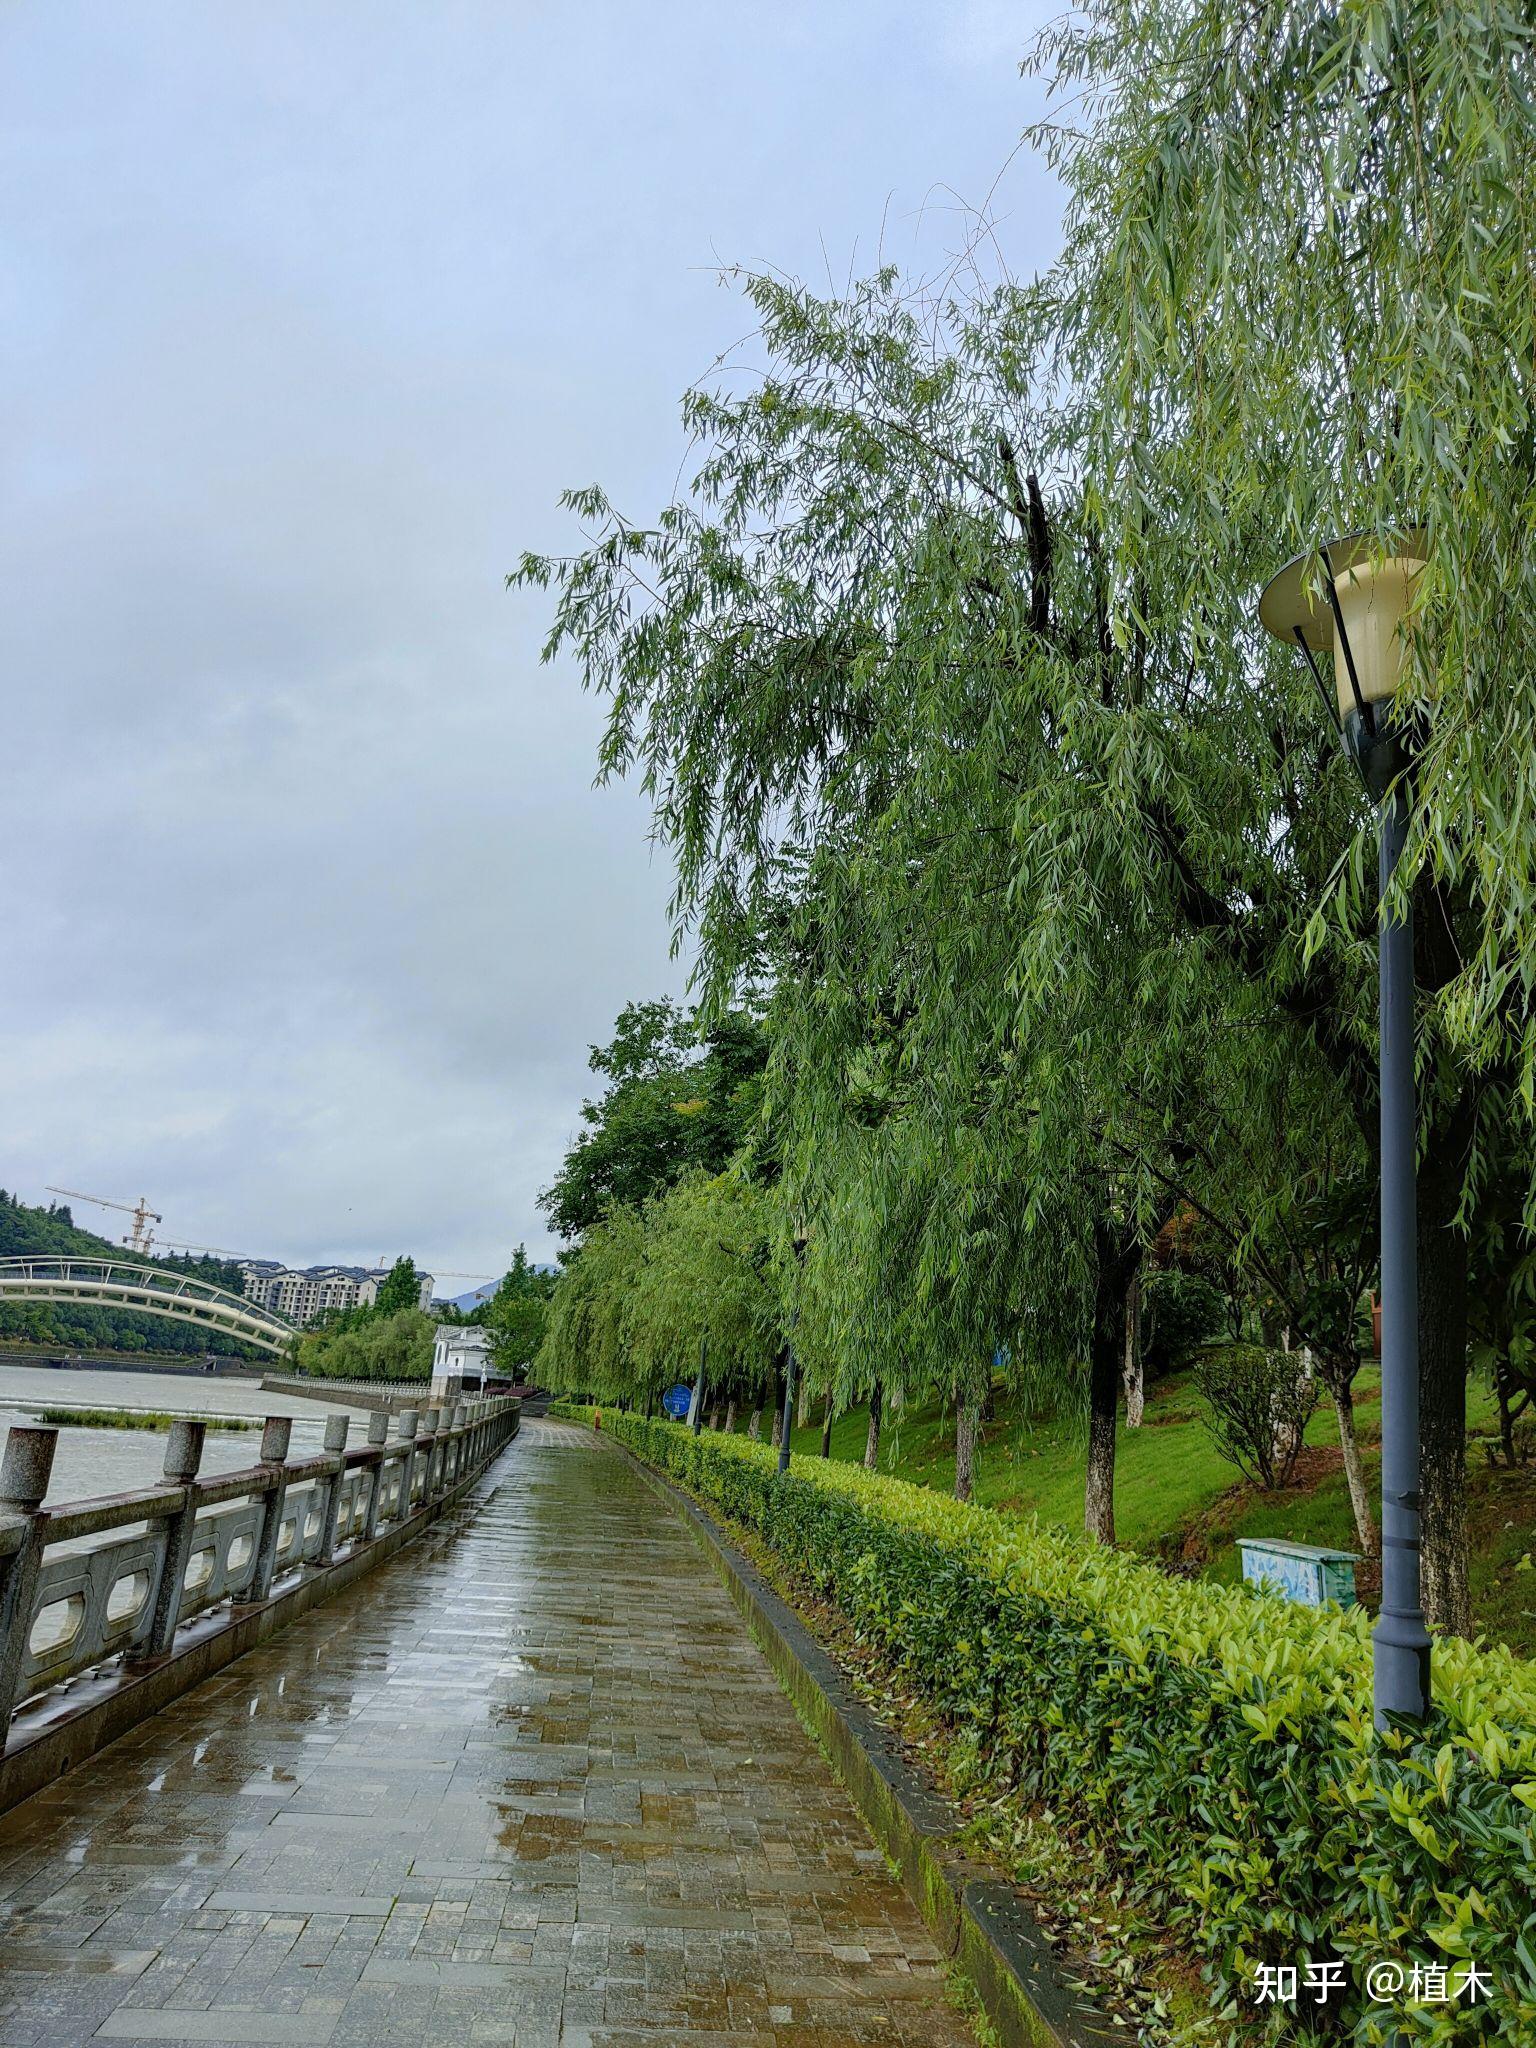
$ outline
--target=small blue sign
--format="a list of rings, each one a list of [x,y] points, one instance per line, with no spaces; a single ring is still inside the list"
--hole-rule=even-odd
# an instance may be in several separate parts
[[[662,1404],[665,1411],[672,1418],[680,1421],[686,1419],[691,1405],[693,1391],[691,1387],[678,1383],[667,1389],[662,1398]]]

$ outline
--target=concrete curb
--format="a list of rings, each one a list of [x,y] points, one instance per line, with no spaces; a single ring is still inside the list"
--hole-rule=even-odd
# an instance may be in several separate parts
[[[777,1679],[823,1747],[881,1849],[890,1858],[938,1944],[970,1981],[1003,2048],[1131,2048],[1135,2034],[1084,2002],[1068,1984],[1050,1944],[1013,1888],[968,1858],[959,1843],[963,1818],[903,1757],[889,1733],[803,1623],[702,1508],[636,1454],[609,1436],[607,1444],[625,1456],[660,1499],[683,1519],[750,1627]]]
[[[16,1715],[0,1765],[0,1814],[19,1804],[317,1605],[325,1601],[396,1554],[488,1478],[517,1439],[516,1430],[498,1454],[438,1500],[416,1510],[409,1519],[327,1566],[304,1565],[299,1575],[259,1605],[210,1613],[182,1626],[171,1654],[151,1668],[85,1677],[72,1683],[69,1698],[48,1694]]]

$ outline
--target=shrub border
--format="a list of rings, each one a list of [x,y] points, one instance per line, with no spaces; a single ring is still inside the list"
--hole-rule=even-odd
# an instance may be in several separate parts
[[[662,1502],[678,1515],[723,1582],[780,1684],[822,1747],[880,1848],[891,1861],[940,1949],[968,1978],[1003,2048],[1129,2048],[1135,2037],[1072,1991],[1045,1936],[1014,1889],[968,1858],[959,1843],[963,1818],[902,1756],[889,1731],[851,1688],[831,1656],[706,1511],[631,1449],[608,1435],[605,1444],[625,1458]]]

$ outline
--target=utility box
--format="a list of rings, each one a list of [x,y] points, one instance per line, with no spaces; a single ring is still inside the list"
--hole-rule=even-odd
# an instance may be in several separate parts
[[[1238,1539],[1244,1581],[1273,1587],[1297,1603],[1317,1607],[1331,1601],[1345,1608],[1356,1604],[1355,1573],[1358,1554],[1323,1547],[1271,1539]]]

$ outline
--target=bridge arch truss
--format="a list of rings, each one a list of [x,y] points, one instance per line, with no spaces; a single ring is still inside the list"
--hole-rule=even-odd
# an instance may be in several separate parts
[[[297,1331],[286,1319],[209,1282],[173,1270],[114,1260],[33,1255],[0,1259],[0,1302],[78,1303],[135,1310],[226,1334],[276,1355],[284,1355]]]

